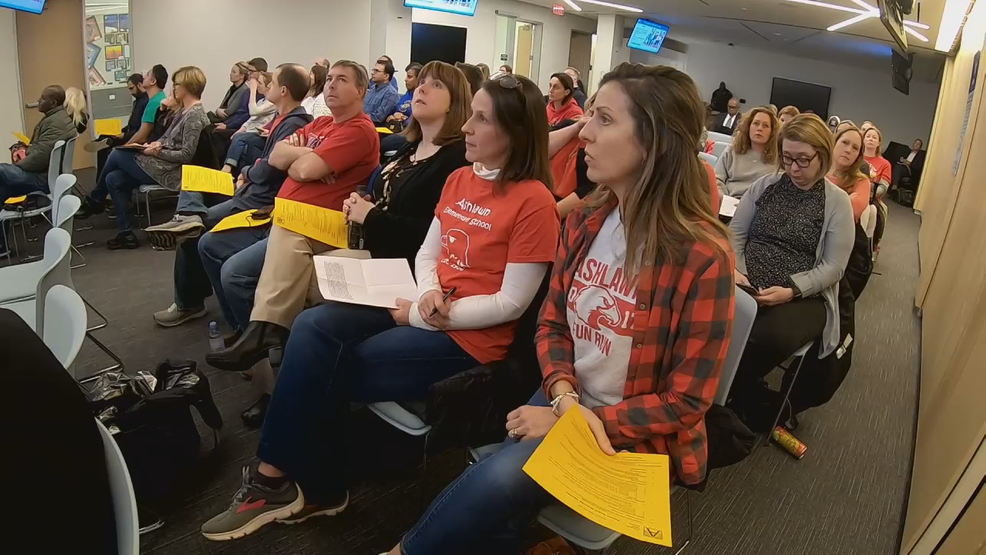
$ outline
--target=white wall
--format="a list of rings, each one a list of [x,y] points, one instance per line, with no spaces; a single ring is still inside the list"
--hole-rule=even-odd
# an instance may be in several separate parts
[[[720,81],[724,81],[735,96],[747,99],[743,110],[769,102],[773,76],[825,85],[832,88],[829,114],[851,119],[858,125],[865,120],[871,120],[880,128],[884,138],[884,148],[891,140],[908,145],[918,137],[927,143],[937,103],[939,85],[935,83],[911,81],[909,97],[892,88],[889,59],[884,72],[789,56],[769,51],[694,41],[685,41],[688,45],[686,70],[695,80],[704,99],[708,101]],[[639,53],[635,52],[634,59],[638,60]]]
[[[370,3],[364,0],[203,0],[132,0],[135,67],[143,72],[155,63],[162,63],[171,72],[184,65],[196,65],[204,70],[209,80],[203,100],[208,110],[217,107],[229,86],[228,74],[234,62],[260,56],[264,57],[272,68],[282,63],[295,62],[309,67],[318,57],[327,57],[332,61],[347,58],[366,64],[372,63],[379,53],[370,53]]]
[[[494,72],[501,64],[496,55],[496,11],[522,19],[542,23],[542,45],[538,86],[546,90],[552,73],[564,70],[568,65],[568,57],[572,29],[592,33],[596,30],[595,20],[573,15],[569,11],[563,16],[555,16],[549,8],[508,0],[482,0],[478,4],[475,16],[471,17],[419,9],[412,9],[412,22],[417,23],[428,23],[467,28],[466,61],[470,63],[487,63]]]
[[[15,141],[9,132],[18,131],[30,137],[32,130],[24,129],[22,95],[20,79],[20,72],[18,66],[17,41],[15,29],[15,11],[8,9],[0,8],[0,74],[5,75],[6,79],[0,79],[0,107],[0,136],[8,142],[1,144],[8,144]]]

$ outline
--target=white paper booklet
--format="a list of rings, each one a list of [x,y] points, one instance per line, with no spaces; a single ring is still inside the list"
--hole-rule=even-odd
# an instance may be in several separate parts
[[[719,212],[719,215],[732,218],[740,201],[741,200],[724,194],[721,198],[721,204]]]
[[[388,308],[396,308],[396,298],[403,298],[414,301],[417,297],[417,287],[406,259],[371,259],[363,260],[319,255],[314,257],[314,261],[319,289],[325,300]]]

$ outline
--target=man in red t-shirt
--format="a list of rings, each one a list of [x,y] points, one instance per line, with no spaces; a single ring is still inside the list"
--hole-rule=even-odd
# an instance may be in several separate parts
[[[340,211],[343,202],[361,184],[365,184],[379,163],[379,137],[372,122],[363,112],[363,100],[368,84],[368,76],[364,67],[352,61],[342,60],[333,64],[326,81],[323,97],[333,115],[318,118],[275,147],[269,159],[271,165],[289,173],[277,197]],[[290,325],[304,308],[310,285],[314,280],[313,256],[333,248],[328,245],[274,225],[269,236],[263,270],[258,284],[250,323],[238,341],[228,349],[207,355],[207,363],[224,370],[244,371],[266,357],[270,348],[284,345]]]

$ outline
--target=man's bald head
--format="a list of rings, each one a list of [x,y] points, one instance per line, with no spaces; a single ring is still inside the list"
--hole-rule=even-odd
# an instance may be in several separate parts
[[[64,88],[58,85],[49,85],[43,90],[38,103],[38,108],[42,113],[46,113],[56,107],[64,104],[66,96]]]

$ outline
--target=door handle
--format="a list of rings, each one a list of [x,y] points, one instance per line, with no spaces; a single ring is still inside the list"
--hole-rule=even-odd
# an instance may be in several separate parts
[[[33,109],[37,108],[39,106],[39,102],[29,102],[31,103],[26,103],[25,106],[26,108]]]

